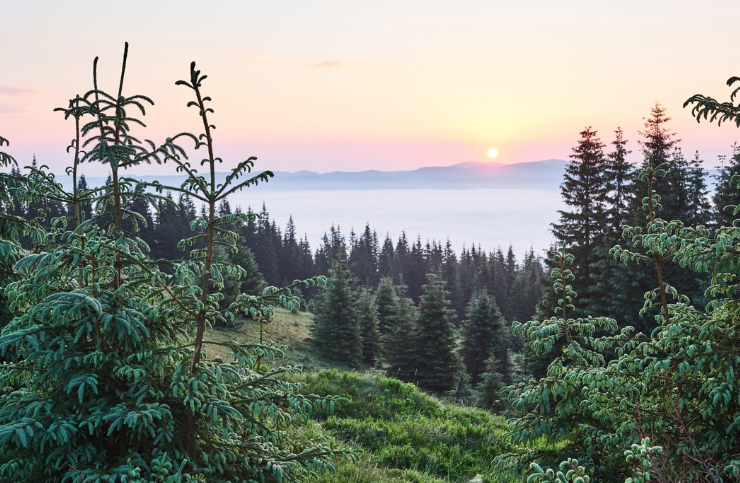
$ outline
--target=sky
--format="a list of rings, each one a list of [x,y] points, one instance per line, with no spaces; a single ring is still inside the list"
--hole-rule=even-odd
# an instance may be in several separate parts
[[[203,91],[213,98],[216,149],[228,168],[249,156],[258,156],[258,168],[280,171],[399,170],[487,160],[486,151],[493,146],[501,152],[494,162],[511,163],[553,158],[566,159],[584,127],[592,126],[608,144],[617,125],[625,131],[635,162],[639,159],[638,133],[655,102],[663,103],[686,154],[698,150],[709,167],[716,164],[717,155],[729,153],[740,132],[736,127],[698,124],[681,104],[696,92],[724,100],[730,95],[725,80],[740,73],[737,57],[736,21],[740,13],[740,2],[664,0],[580,1],[383,1],[232,1],[196,2],[191,0],[106,2],[81,0],[72,2],[45,1],[3,2],[0,20],[0,135],[11,140],[7,151],[25,165],[34,156],[60,174],[70,159],[65,149],[73,135],[73,126],[52,110],[91,88],[92,60],[98,55],[101,88],[115,91],[124,42],[131,44],[124,94],[145,94],[156,101],[144,117],[148,128],[135,134],[158,142],[178,132],[198,130],[197,112],[186,109],[190,91],[173,83],[187,76],[191,60],[208,76]],[[104,174],[103,168],[85,167],[89,175]],[[152,167],[138,172],[167,172],[168,168]]]

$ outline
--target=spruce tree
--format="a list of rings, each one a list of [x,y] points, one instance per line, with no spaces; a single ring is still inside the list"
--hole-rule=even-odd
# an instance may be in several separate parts
[[[615,132],[615,138],[612,142],[613,150],[607,154],[607,161],[605,166],[609,192],[607,199],[607,216],[610,229],[610,239],[615,240],[621,238],[621,227],[628,218],[630,199],[630,186],[634,168],[625,158],[632,152],[626,148],[627,141],[622,130],[619,126]]]
[[[240,283],[240,293],[261,294],[266,287],[266,283],[262,275],[259,270],[253,254],[249,248],[240,241],[238,247],[238,251],[232,254],[230,258],[230,263],[244,270],[243,276],[239,279]]]
[[[451,240],[447,239],[443,254],[442,271],[441,269],[442,278],[446,284],[446,288],[450,295],[451,307],[455,314],[455,320],[458,321],[463,319],[465,312],[465,303],[463,291],[461,284],[458,259],[452,247]]]
[[[403,282],[408,288],[409,297],[417,304],[423,292],[423,287],[426,275],[428,272],[427,260],[425,256],[425,252],[421,242],[421,237],[417,236],[416,242],[412,245],[405,259],[405,263],[401,266],[403,277]]]
[[[0,172],[0,232],[0,330],[13,318],[14,312],[5,293],[5,288],[18,278],[12,267],[24,256],[24,251],[20,243],[23,236],[31,233],[31,225],[22,217],[23,213],[20,207],[23,202],[31,198],[26,179],[22,177],[17,167],[17,160],[2,150],[4,145],[9,145],[9,141],[0,136],[0,168],[11,167],[11,173]],[[37,240],[41,233],[36,232]]]
[[[302,266],[302,250],[299,244],[297,237],[295,224],[292,215],[290,215],[283,236],[280,259],[278,265],[280,276],[283,284],[288,284],[298,279],[305,278],[313,274]]]
[[[631,152],[626,147],[627,143],[622,130],[618,127],[615,134],[612,151],[608,153],[605,170],[608,186],[608,194],[606,202],[606,223],[602,240],[593,248],[590,263],[590,288],[591,296],[585,313],[593,315],[608,314],[620,321],[631,320],[635,317],[634,304],[629,300],[625,300],[627,296],[616,287],[626,285],[631,278],[629,273],[630,269],[609,256],[609,250],[616,244],[622,242],[622,227],[631,217],[630,209],[631,199],[631,185],[634,174],[634,168],[625,158]]]
[[[712,221],[715,226],[728,226],[732,224],[734,220],[740,217],[740,213],[736,214],[730,207],[740,205],[740,193],[737,189],[733,179],[740,179],[735,177],[740,177],[740,146],[736,142],[732,147],[732,154],[727,164],[722,163],[716,176],[717,184],[712,199],[714,207],[712,214]]]
[[[603,151],[604,145],[590,126],[580,133],[581,138],[570,156],[571,161],[566,168],[561,191],[564,202],[568,205],[568,209],[559,211],[560,219],[558,223],[553,224],[553,233],[559,242],[567,244],[574,257],[573,271],[580,283],[575,288],[583,302],[576,307],[582,311],[587,307],[592,295],[589,290],[590,266],[593,259],[593,250],[602,240],[606,226],[606,206],[609,188],[605,172],[607,161]]]
[[[292,481],[307,468],[326,467],[325,458],[333,453],[327,446],[295,447],[284,430],[286,422],[302,419],[306,407],[323,401],[297,394],[298,386],[281,378],[288,368],[257,372],[254,362],[259,355],[275,355],[275,350],[262,346],[226,343],[236,356],[228,365],[208,358],[206,328],[218,320],[230,318],[236,310],[267,315],[275,302],[295,303],[289,288],[270,290],[263,296],[243,295],[226,311],[219,310],[214,288],[219,289],[225,273],[239,273],[238,269],[214,260],[213,251],[217,240],[233,248],[237,236],[219,227],[236,221],[234,217],[217,217],[216,204],[233,192],[269,179],[271,172],[240,180],[252,167],[253,158],[243,162],[230,172],[223,184],[216,185],[214,150],[207,98],[201,92],[203,77],[192,63],[189,80],[177,82],[191,90],[205,132],[200,138],[186,133],[168,139],[162,146],[141,142],[130,133],[151,101],[143,96],[124,96],[123,91],[127,45],[117,95],[109,95],[97,86],[97,58],[93,70],[93,89],[72,101],[65,115],[79,121],[80,105],[86,123],[76,123],[74,171],[80,162],[102,163],[111,170],[111,184],[97,196],[96,204],[109,208],[104,226],[79,221],[80,197],[67,195],[40,167],[31,191],[74,202],[75,222],[53,226],[44,243],[48,250],[23,257],[16,265],[19,278],[4,290],[16,315],[0,332],[0,351],[20,362],[0,366],[2,380],[23,379],[23,390],[0,393],[0,479],[11,481],[142,481],[202,481],[225,482],[243,479],[245,474],[262,481]],[[122,230],[129,196],[167,189],[156,182],[140,183],[121,175],[127,168],[150,161],[175,163],[188,180],[170,190],[188,193],[207,204],[206,217],[194,221],[192,226],[205,228],[182,244],[193,248],[200,239],[204,248],[195,248],[186,262],[171,262],[167,274],[147,257],[140,237]],[[202,175],[186,161],[185,151],[176,144],[186,138],[207,149],[206,166],[210,174]]]
[[[502,390],[505,386],[502,374],[499,372],[501,365],[500,361],[494,356],[490,356],[485,362],[485,370],[481,375],[481,382],[476,386],[476,390],[478,398],[477,405],[492,411],[501,411],[504,407],[504,403],[505,399],[502,395]]]
[[[342,246],[337,255],[337,259],[329,275],[326,286],[321,292],[317,301],[312,335],[322,354],[334,360],[346,362],[355,367],[359,367],[362,363],[363,355],[362,335],[353,278],[348,266],[346,254]]]
[[[398,298],[393,311],[393,319],[392,332],[383,339],[383,349],[384,359],[387,364],[387,374],[407,382],[413,382],[417,380],[418,376],[417,363],[423,353],[418,353],[418,342],[419,332],[418,319],[419,315],[418,310],[410,298]]]
[[[357,279],[359,284],[368,287],[376,287],[378,280],[378,242],[376,233],[372,231],[369,224],[366,224],[365,228],[362,234],[351,243],[351,251],[349,257],[349,264],[353,274]]]
[[[253,252],[261,273],[262,273],[267,283],[272,285],[280,283],[278,255],[280,240],[271,223],[270,217],[264,202],[258,218],[255,246],[250,246]]]
[[[540,282],[544,277],[544,271],[542,267],[540,259],[536,256],[532,248],[525,255],[523,264],[518,271],[512,290],[511,300],[512,312],[512,320],[530,320],[535,314],[537,305],[540,301],[542,297],[542,289]]]
[[[380,278],[387,277],[393,278],[394,274],[395,255],[393,243],[388,234],[387,234],[380,252],[378,256],[378,275]]]
[[[374,365],[379,358],[381,353],[381,343],[380,334],[378,328],[378,309],[376,305],[375,298],[368,288],[362,286],[357,296],[357,311],[362,341],[362,359],[364,364],[369,365]]]
[[[475,385],[481,382],[483,373],[487,371],[486,362],[491,356],[495,356],[501,365],[495,369],[500,373],[508,372],[507,338],[504,320],[500,312],[489,295],[482,291],[475,294],[468,305],[467,312],[467,318],[463,324],[463,340],[461,353],[467,372],[471,378],[471,383]]]
[[[415,354],[416,360],[413,366],[416,371],[415,380],[420,387],[433,391],[440,392],[451,389],[454,385],[459,374],[461,367],[454,330],[450,318],[449,302],[444,286],[444,282],[434,274],[429,274],[419,303],[419,313],[418,332],[413,350]]]
[[[700,166],[692,176],[691,164],[684,157],[678,145],[679,141],[668,126],[670,120],[664,107],[657,103],[646,120],[640,143],[643,156],[642,170],[654,170],[659,168],[660,176],[654,176],[649,187],[646,175],[636,177],[631,186],[631,206],[632,216],[628,223],[633,226],[641,226],[646,218],[643,208],[649,189],[658,196],[654,209],[663,219],[679,221],[685,223],[706,219],[705,215],[691,211],[703,209],[701,180],[691,178],[703,177]],[[657,274],[653,265],[638,257],[629,267],[629,273],[618,270],[613,278],[616,282],[614,290],[620,294],[615,313],[609,315],[620,316],[620,323],[634,326],[639,332],[650,333],[655,327],[654,314],[649,311],[640,316],[644,294],[655,288]],[[670,260],[665,260],[663,271],[678,291],[700,304],[706,282],[705,275],[687,273]],[[629,250],[633,242],[629,239],[622,244]]]
[[[377,307],[378,317],[378,329],[381,339],[385,339],[395,330],[396,316],[396,310],[399,298],[396,291],[393,281],[390,277],[383,277],[380,281],[377,288],[375,296],[375,302]]]

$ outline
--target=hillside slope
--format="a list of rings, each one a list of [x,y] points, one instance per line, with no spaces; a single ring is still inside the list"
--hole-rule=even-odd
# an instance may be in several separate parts
[[[344,458],[336,462],[336,472],[317,475],[304,481],[308,483],[338,483],[343,482],[370,483],[500,483],[508,480],[494,474],[491,461],[498,455],[512,450],[502,435],[510,429],[505,419],[481,410],[450,404],[423,392],[413,385],[386,377],[378,372],[359,373],[341,364],[324,359],[317,354],[310,336],[313,315],[306,313],[294,314],[278,308],[271,321],[263,325],[263,341],[283,347],[285,357],[275,361],[276,365],[304,365],[304,373],[297,379],[305,384],[305,393],[342,396],[350,401],[339,406],[333,414],[323,411],[315,411],[313,420],[298,429],[294,435],[298,440],[329,439],[335,447],[359,450],[359,459]],[[245,321],[240,327],[232,329],[216,329],[209,334],[209,341],[252,343],[260,339],[260,325],[252,321]],[[225,349],[213,345],[211,352],[213,356],[229,357]]]

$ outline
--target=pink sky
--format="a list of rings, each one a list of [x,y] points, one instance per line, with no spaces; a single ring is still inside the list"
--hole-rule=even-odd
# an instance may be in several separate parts
[[[685,99],[698,91],[725,100],[729,92],[723,82],[740,71],[728,60],[736,57],[735,23],[740,5],[734,2],[644,1],[601,2],[565,1],[492,2],[488,1],[262,2],[242,1],[161,3],[132,0],[124,6],[85,0],[73,4],[47,1],[4,4],[0,27],[4,67],[0,71],[0,135],[11,140],[9,151],[24,164],[34,155],[60,173],[68,160],[64,150],[73,132],[52,109],[89,88],[92,59],[99,54],[102,85],[113,91],[124,40],[131,44],[126,93],[150,95],[157,103],[147,117],[147,137],[157,140],[178,132],[198,128],[194,112],[186,110],[187,89],[174,87],[175,80],[185,77],[192,59],[209,75],[204,91],[214,98],[216,139],[222,157],[230,164],[252,155],[259,157],[258,167],[276,170],[392,170],[484,160],[488,147],[499,148],[503,163],[567,157],[582,128],[591,124],[608,144],[617,125],[621,125],[635,152],[643,119],[657,100],[667,107],[686,154],[698,149],[710,166],[739,138],[737,128],[697,124],[681,106]],[[90,167],[90,175],[103,173]]]

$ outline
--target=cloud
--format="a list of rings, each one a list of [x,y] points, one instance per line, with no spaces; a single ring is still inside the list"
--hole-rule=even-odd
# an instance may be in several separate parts
[[[11,104],[0,103],[0,118],[17,117],[26,111],[26,107],[22,106]]]
[[[335,68],[341,67],[344,63],[343,61],[331,60],[324,60],[326,61],[317,62],[313,64],[313,67],[326,69]]]
[[[6,86],[0,85],[0,95],[11,96],[21,96],[38,93],[35,89],[22,87],[18,87]]]

